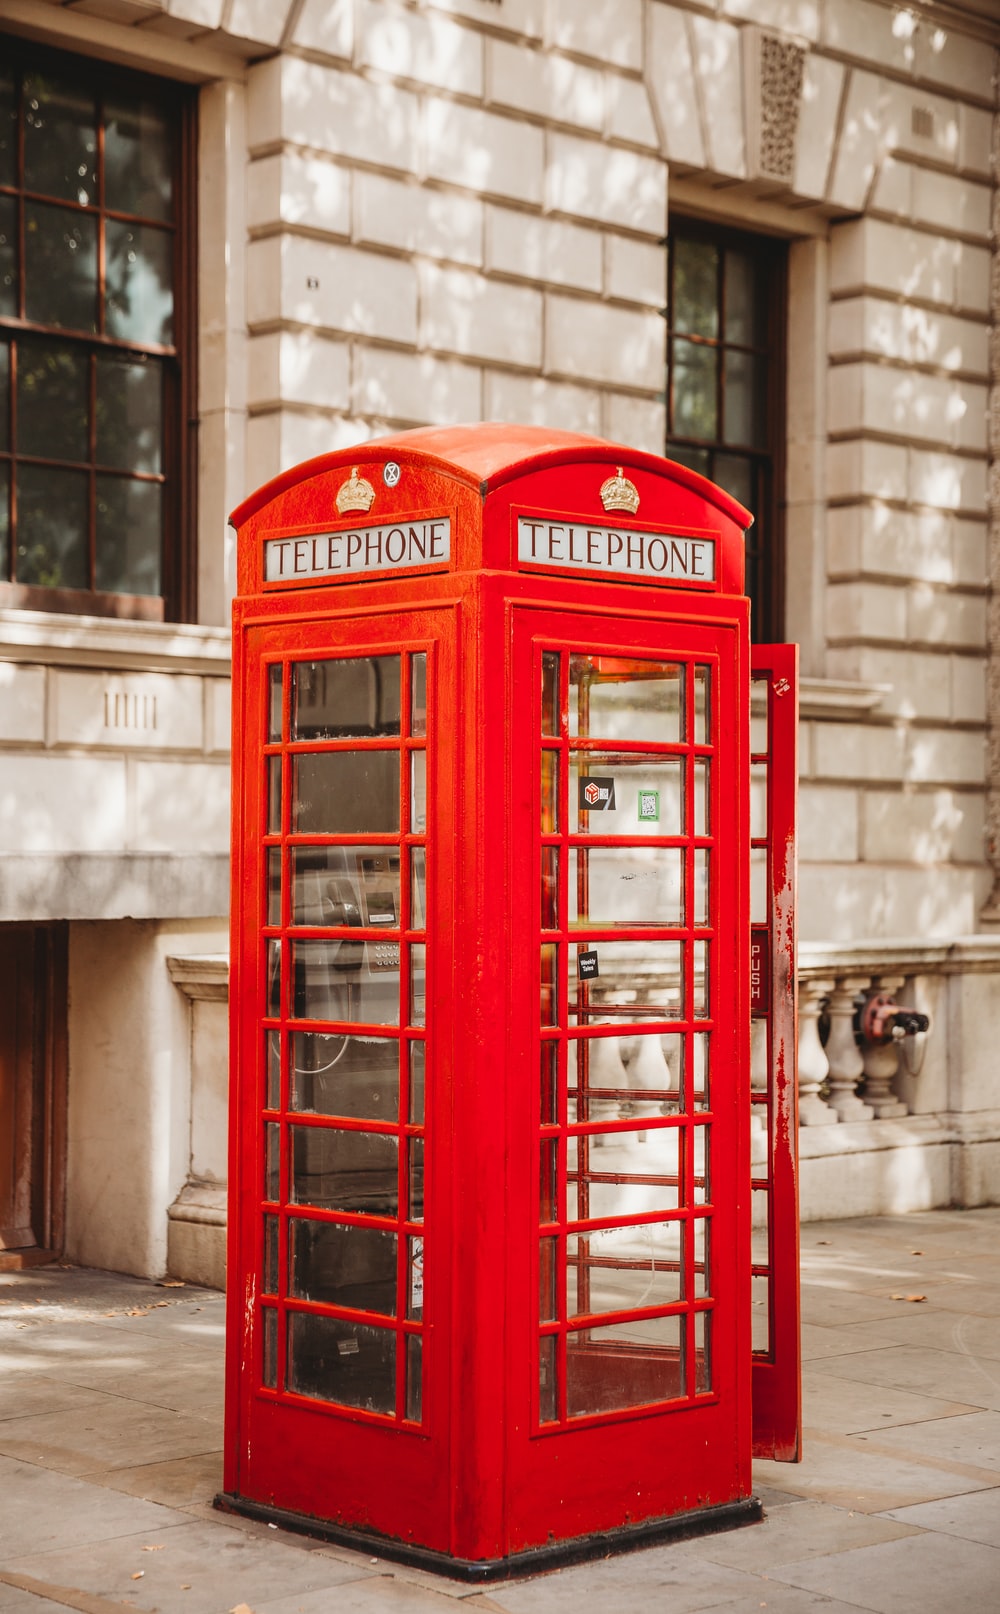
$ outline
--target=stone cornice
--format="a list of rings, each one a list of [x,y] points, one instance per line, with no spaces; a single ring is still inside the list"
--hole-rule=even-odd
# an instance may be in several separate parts
[[[0,660],[130,670],[157,670],[198,673],[227,678],[231,667],[231,636],[228,627],[173,623],[141,623],[101,617],[66,616],[56,613],[0,609]]]

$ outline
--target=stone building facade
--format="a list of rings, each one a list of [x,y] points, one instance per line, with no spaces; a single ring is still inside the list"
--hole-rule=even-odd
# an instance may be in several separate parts
[[[157,84],[178,91],[155,127],[181,130],[173,164],[175,297],[186,306],[184,338],[147,340],[141,363],[185,366],[176,425],[163,427],[181,493],[165,497],[163,608],[122,606],[128,588],[25,589],[18,568],[29,548],[13,537],[0,590],[0,925],[35,1015],[10,1043],[4,1102],[21,1117],[6,1189],[11,1227],[80,1261],[152,1274],[175,1269],[218,1277],[225,1171],[223,1042],[227,819],[229,511],[253,486],[303,458],[406,426],[491,418],[580,430],[685,459],[761,498],[760,610],[772,637],[798,640],[802,658],[800,904],[809,1124],[802,1129],[806,1214],[994,1200],[1000,1192],[1000,946],[1000,620],[993,596],[1000,564],[997,118],[1000,17],[992,0],[232,0],[0,0],[0,60],[31,141],[33,85],[56,82],[72,129],[83,127],[73,94],[92,97],[106,172],[91,202],[112,271],[114,231],[143,208],[110,206],[111,155],[127,146],[114,96],[156,107]],[[865,1098],[848,1015],[858,994],[887,983],[933,1012],[932,1036]],[[694,338],[730,327],[747,263],[769,314],[739,349],[761,384],[699,383]],[[52,193],[14,165],[0,187],[15,220],[51,221]],[[102,280],[106,309],[87,339],[98,367],[116,330],[138,374],[135,333]],[[68,325],[32,317],[30,299],[0,305],[0,340],[20,344]],[[685,310],[707,261],[721,278],[718,309]],[[133,227],[139,260],[166,216]],[[15,439],[0,451],[30,486]],[[32,238],[10,258],[27,282]],[[736,430],[738,412],[755,409],[763,422]]]

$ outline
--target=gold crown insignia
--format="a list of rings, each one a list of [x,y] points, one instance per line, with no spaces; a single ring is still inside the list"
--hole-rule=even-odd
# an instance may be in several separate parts
[[[640,500],[638,491],[633,482],[623,475],[623,468],[618,466],[615,475],[608,478],[601,486],[600,497],[605,511],[619,510],[633,514],[637,512]]]
[[[369,481],[358,476],[357,466],[352,467],[350,478],[341,485],[336,497],[336,507],[341,514],[351,511],[368,512],[375,498],[375,489]]]

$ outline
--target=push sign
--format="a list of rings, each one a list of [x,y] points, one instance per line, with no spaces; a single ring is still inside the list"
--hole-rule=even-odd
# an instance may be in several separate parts
[[[580,812],[599,811],[616,811],[615,788],[614,778],[595,777],[581,777],[579,781],[579,808]]]

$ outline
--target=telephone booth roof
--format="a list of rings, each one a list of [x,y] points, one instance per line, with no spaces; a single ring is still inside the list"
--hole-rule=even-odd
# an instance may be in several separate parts
[[[716,507],[720,513],[743,532],[753,523],[753,515],[714,483],[677,462],[588,435],[529,425],[488,422],[442,427],[420,428],[365,441],[351,448],[316,456],[283,472],[256,490],[233,511],[230,521],[237,529],[284,493],[326,472],[354,463],[390,460],[417,465],[449,475],[486,495],[510,480],[560,465],[585,462],[622,463],[669,478]]]

